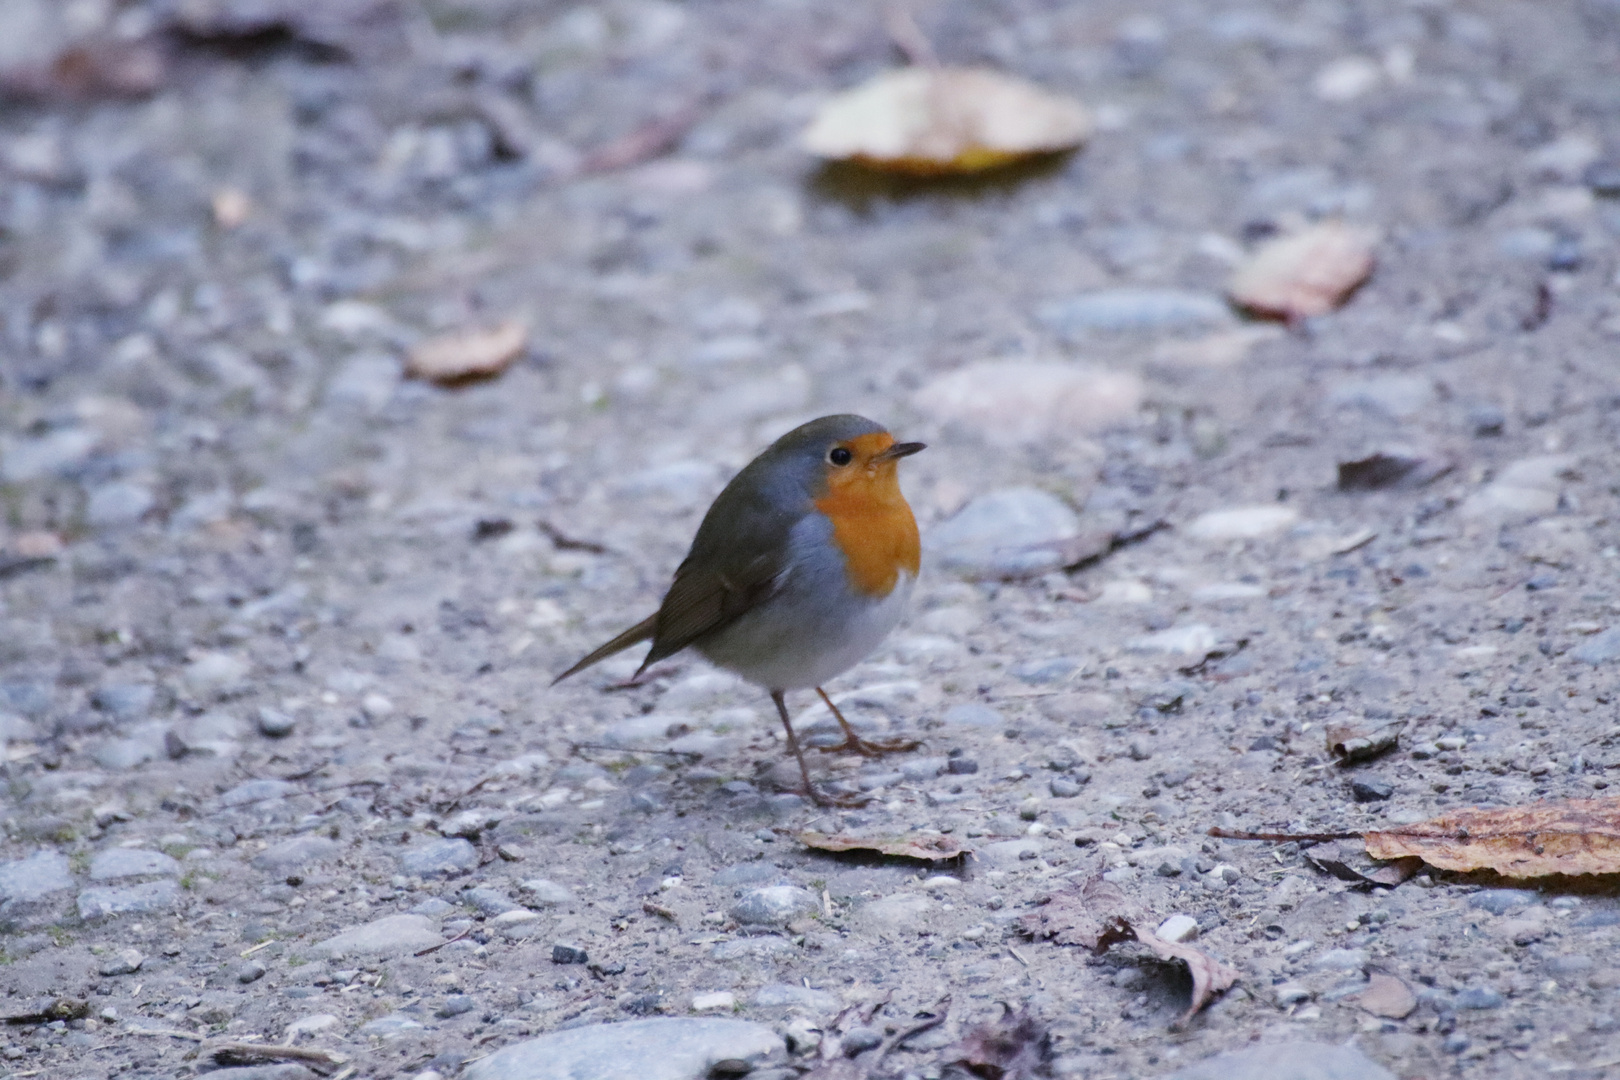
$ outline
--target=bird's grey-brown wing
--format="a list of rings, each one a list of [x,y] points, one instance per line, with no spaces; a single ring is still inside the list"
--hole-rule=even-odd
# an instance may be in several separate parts
[[[786,568],[792,527],[812,508],[804,479],[757,459],[731,480],[709,509],[661,605],[659,612],[599,647],[560,676],[559,681],[649,637],[654,642],[640,670],[725,627],[775,592]],[[819,458],[811,457],[810,466],[819,468]]]
[[[710,508],[657,614],[652,646],[644,665],[654,663],[725,627],[776,592],[786,569],[793,526],[810,507],[802,483],[782,476],[775,485],[765,475],[755,476],[758,460],[736,476]]]

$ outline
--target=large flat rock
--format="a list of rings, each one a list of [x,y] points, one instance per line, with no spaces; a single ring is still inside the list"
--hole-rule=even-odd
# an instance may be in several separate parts
[[[464,1080],[704,1080],[715,1063],[727,1059],[757,1060],[783,1049],[782,1040],[768,1027],[740,1020],[689,1018],[661,1018],[575,1028],[508,1046],[471,1065],[464,1074]]]

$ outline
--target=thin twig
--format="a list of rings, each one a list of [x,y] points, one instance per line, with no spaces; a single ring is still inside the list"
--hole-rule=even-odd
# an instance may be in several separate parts
[[[648,900],[643,902],[642,908],[645,913],[657,916],[679,925],[677,913],[671,909]]]
[[[917,23],[908,5],[899,0],[886,5],[884,15],[885,30],[893,43],[912,65],[938,70],[941,64],[931,42]]]
[[[572,750],[599,750],[625,753],[648,754],[659,754],[691,758],[693,760],[700,760],[703,755],[697,751],[613,746],[606,744],[582,742],[570,744]]]
[[[430,954],[448,945],[466,938],[471,935],[476,926],[476,924],[465,929],[454,937],[416,952],[413,956],[420,957]]]
[[[1326,832],[1318,833],[1254,832],[1213,827],[1208,830],[1207,835],[1218,838],[1240,840],[1281,842],[1300,841],[1323,842],[1362,837],[1362,832]]]
[[[936,1014],[890,1037],[877,1049],[876,1054],[871,1063],[871,1068],[874,1072],[889,1053],[909,1039],[941,1025],[945,1022],[952,999],[948,994],[935,1006]]]

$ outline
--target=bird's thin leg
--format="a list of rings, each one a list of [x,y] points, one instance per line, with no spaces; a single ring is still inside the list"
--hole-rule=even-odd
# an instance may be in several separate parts
[[[815,689],[845,733],[845,742],[825,749],[836,752],[853,750],[869,757],[877,757],[887,753],[907,751],[917,748],[920,744],[918,740],[902,738],[878,740],[868,740],[860,738],[821,686]]]
[[[788,745],[799,765],[804,786],[804,794],[819,806],[854,806],[863,805],[867,800],[863,798],[855,797],[826,796],[816,791],[811,782],[804,756],[791,724],[785,701],[784,691],[773,691],[769,693],[775,705],[784,728]]]

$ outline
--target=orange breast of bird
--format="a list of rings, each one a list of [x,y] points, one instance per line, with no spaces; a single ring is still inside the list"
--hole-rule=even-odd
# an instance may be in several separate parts
[[[849,467],[829,474],[826,493],[814,504],[833,524],[833,539],[845,557],[847,574],[854,592],[875,598],[885,597],[893,590],[902,571],[915,577],[920,565],[920,540],[915,518],[899,487],[896,461],[871,462],[872,458],[895,442],[888,433],[859,436],[848,444],[857,458]]]

